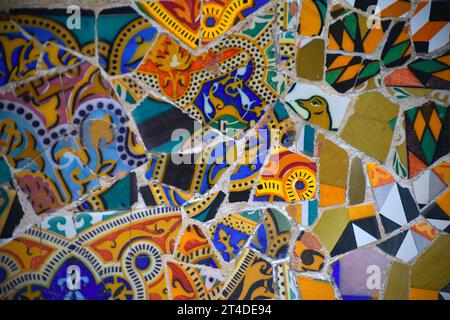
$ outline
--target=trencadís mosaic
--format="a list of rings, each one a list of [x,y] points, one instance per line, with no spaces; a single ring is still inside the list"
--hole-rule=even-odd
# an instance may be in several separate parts
[[[148,300],[171,299],[347,299],[450,299],[450,117],[449,106],[450,86],[450,2],[434,0],[162,0],[79,6],[42,2],[42,6],[17,3],[2,6],[0,21],[0,299],[129,299]]]

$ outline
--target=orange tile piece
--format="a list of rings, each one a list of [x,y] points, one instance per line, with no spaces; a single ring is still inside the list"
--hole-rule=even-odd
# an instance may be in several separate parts
[[[444,28],[447,23],[446,21],[433,21],[435,22],[430,22],[426,24],[412,36],[413,41],[416,42],[420,42],[422,41],[427,42],[434,37],[435,33],[436,34]]]
[[[363,66],[361,64],[357,64],[352,66],[347,67],[347,68],[344,72],[339,78],[339,82],[340,82],[352,79],[362,70]]]
[[[327,206],[331,206],[345,203],[346,197],[346,189],[342,187],[334,186],[322,183],[320,186],[319,205],[319,206],[323,207]]]
[[[330,70],[342,67],[347,66],[350,61],[352,60],[353,56],[352,56],[341,55],[337,57],[328,68]]]
[[[422,289],[412,288],[410,290],[410,300],[437,300],[438,296],[438,292],[436,291]]]
[[[420,221],[412,226],[411,229],[412,230],[418,234],[430,240],[434,239],[436,237],[437,233],[436,229],[426,221]]]
[[[439,140],[439,135],[441,131],[442,127],[442,125],[439,117],[436,110],[434,108],[429,122],[429,126],[433,135],[437,142],[438,138]]]
[[[419,159],[411,152],[408,152],[409,173],[410,178],[413,177],[420,172],[427,168],[426,164],[424,163]]]
[[[449,185],[450,183],[450,163],[445,161],[435,166],[432,170],[445,184]]]
[[[385,185],[396,181],[394,179],[392,176],[387,170],[372,162],[368,162],[366,166],[371,186],[373,188]]]
[[[375,207],[371,204],[363,204],[365,205],[360,205],[348,207],[349,215],[350,220],[353,221],[371,217],[375,216]]]
[[[420,142],[422,139],[423,134],[426,126],[425,120],[422,115],[421,112],[419,112],[416,117],[414,121],[414,130],[416,133],[419,140]]]
[[[403,14],[409,11],[411,3],[402,1],[397,1],[383,10],[382,9],[381,16],[382,18],[387,17],[399,17]]]
[[[300,224],[302,220],[302,204],[291,204],[286,207],[286,209],[287,213],[298,223]]]
[[[423,87],[423,85],[408,68],[404,68],[404,69],[395,70],[384,78],[384,82],[385,86],[390,86],[413,87]]]
[[[447,189],[447,191],[437,199],[436,199],[435,203],[450,217],[450,189]]]
[[[334,291],[332,285],[328,282],[322,280],[318,280],[312,279],[302,276],[297,277],[298,284],[301,294],[302,300],[335,300]]]

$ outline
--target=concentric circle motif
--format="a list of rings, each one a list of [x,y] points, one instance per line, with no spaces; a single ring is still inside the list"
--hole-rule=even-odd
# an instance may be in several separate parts
[[[316,178],[314,173],[308,168],[304,167],[295,170],[285,177],[285,184],[286,192],[288,197],[288,201],[308,200],[314,198],[316,191]]]

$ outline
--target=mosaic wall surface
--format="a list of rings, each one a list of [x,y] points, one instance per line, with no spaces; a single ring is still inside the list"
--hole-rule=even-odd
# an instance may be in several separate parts
[[[160,0],[109,5],[86,0],[80,8],[35,1],[33,7],[1,5],[0,24],[0,298],[8,299],[450,299],[450,123],[449,100],[450,78],[449,23],[450,2],[402,0]]]

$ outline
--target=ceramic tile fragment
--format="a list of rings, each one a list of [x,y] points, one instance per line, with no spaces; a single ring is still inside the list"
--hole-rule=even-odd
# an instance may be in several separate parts
[[[68,115],[74,127],[81,131],[77,138],[87,154],[82,153],[81,156],[86,159],[87,164],[92,171],[101,176],[115,176],[121,172],[131,170],[143,164],[146,160],[145,150],[138,140],[136,134],[128,124],[128,117],[125,110],[119,102],[110,83],[103,77],[100,70],[94,66],[85,63],[64,73],[62,80],[68,105]],[[94,90],[95,94],[90,94],[90,90]]]
[[[185,3],[173,3],[170,1],[142,1],[137,4],[141,11],[165,27],[173,34],[187,45],[195,49],[200,46],[200,36],[203,45],[221,36],[231,28],[236,22],[257,10],[270,1],[266,0],[255,2],[209,1],[192,0]],[[201,13],[202,17],[201,20],[197,18]],[[185,14],[180,13],[185,11]]]
[[[324,59],[325,45],[323,40],[315,38],[313,39],[306,39],[301,41],[300,47],[297,51],[296,62],[296,67],[297,77],[303,78],[308,80],[315,81],[322,80],[324,71]]]
[[[397,22],[392,28],[389,34],[385,44],[381,55],[382,61],[385,66],[390,68],[400,66],[410,59],[412,50],[411,47],[411,42],[409,38],[409,28],[405,24],[405,22]]]
[[[108,292],[104,291],[104,284],[101,279],[102,266],[91,252],[82,247],[84,242],[78,238],[77,230],[71,216],[54,216],[44,219],[38,228],[34,227],[17,239],[1,248],[3,256],[7,257],[12,250],[17,253],[13,256],[16,261],[10,266],[15,266],[15,272],[8,273],[15,280],[10,280],[9,285],[19,284],[15,289],[16,293],[13,299],[48,299],[52,300],[73,299],[105,299],[109,297]],[[83,281],[79,288],[71,291],[65,284],[67,280],[67,268],[71,265],[77,265],[77,271],[83,277]],[[17,262],[25,267],[20,270],[15,265]],[[40,277],[42,281],[36,282],[36,277]],[[4,289],[8,288],[9,284],[5,283]],[[25,255],[20,254],[24,250]]]
[[[5,85],[9,83],[22,80],[32,76],[36,73],[37,66],[39,59],[39,54],[40,47],[38,41],[26,37],[17,26],[7,19],[3,14],[0,19],[0,40],[1,50],[3,58],[0,66],[2,71],[0,79],[0,85]]]
[[[420,208],[422,208],[430,202],[431,200],[436,198],[449,184],[448,178],[450,174],[450,164],[447,162],[442,162],[432,169],[425,170],[420,177],[413,181],[414,192],[416,196],[417,202]]]
[[[96,192],[77,207],[79,211],[99,211],[122,210],[131,210],[132,205],[137,201],[137,181],[135,173],[132,172],[108,187]]]
[[[320,279],[315,279],[304,276],[298,276],[297,281],[299,288],[302,301],[303,300],[336,300],[334,289],[331,283],[327,281]]]
[[[302,230],[297,237],[295,242],[293,251],[292,253],[290,265],[292,269],[298,272],[304,272],[308,271],[313,272],[319,272],[323,269],[325,260],[324,251],[322,246],[320,242],[316,236],[311,232]]]
[[[238,164],[230,176],[230,183],[229,187],[230,195],[230,202],[235,202],[246,201],[250,198],[251,192],[261,169],[269,153],[271,145],[281,145],[290,146],[292,138],[295,134],[293,126],[286,111],[281,102],[277,101],[272,111],[269,112],[265,121],[255,128],[255,134],[245,139],[245,147],[243,156],[239,159]]]
[[[332,275],[341,295],[344,300],[377,300],[381,293],[382,286],[387,276],[387,270],[391,260],[374,248],[362,248],[354,251],[337,260],[332,266]]]
[[[140,187],[139,191],[144,201],[147,206],[153,206],[162,205],[173,206],[177,207],[182,205],[193,197],[194,195],[190,193],[181,191],[181,190],[171,187],[163,185],[159,183],[152,183]]]
[[[379,16],[383,18],[388,17],[405,17],[410,9],[411,4],[411,0],[386,0],[388,1],[382,0],[345,0],[348,4],[369,14],[374,14]]]
[[[234,270],[232,275],[223,288],[220,299],[223,300],[253,300],[274,299],[274,285],[272,275],[272,267],[270,263],[248,248],[244,250]],[[256,284],[250,287],[249,284]]]
[[[320,238],[322,243],[327,249],[329,251],[333,249],[342,233],[343,233],[348,223],[349,219],[348,210],[345,208],[338,208],[334,209],[330,209],[323,212],[320,218],[315,226],[314,225],[313,232]]]
[[[15,176],[20,181],[19,185],[26,193],[36,213],[51,212],[80,198],[97,185],[99,177],[115,177],[143,163],[146,157],[133,132],[128,126],[126,114],[116,99],[109,84],[102,78],[98,69],[88,64],[83,64],[60,74],[53,74],[25,83],[13,91],[3,95],[1,104],[3,110],[0,116],[5,121],[15,120],[20,127],[19,135],[24,137],[20,143],[8,148],[7,157],[12,166],[21,169]],[[95,94],[90,94],[90,90],[95,90]],[[3,139],[9,139],[4,134]],[[63,188],[57,187],[61,183]]]
[[[286,257],[288,252],[290,238],[291,238],[290,230],[292,226],[288,219],[279,211],[275,209],[267,209],[263,214],[263,218],[262,222],[258,227],[249,247],[253,248],[271,259],[281,259]]]
[[[56,45],[51,42],[47,42],[41,50],[43,52],[40,57],[37,67],[37,71],[49,70],[60,67],[70,67],[74,66],[83,61],[83,59],[73,54],[67,50]]]
[[[411,19],[411,32],[416,52],[421,53],[430,53],[449,44],[450,28],[450,19],[443,13],[448,11],[450,7],[448,3],[444,1],[439,1],[434,0],[430,1],[425,1],[418,4]]]
[[[241,2],[226,0],[216,1],[206,0],[202,2],[202,20],[201,24],[202,42],[205,44],[216,39],[242,20],[251,15],[270,2],[268,0]]]
[[[199,265],[203,265],[215,268],[220,268],[220,263],[215,254],[210,243],[202,230],[198,225],[190,224],[186,228],[182,234],[174,254],[174,257],[181,262],[186,263]]]
[[[278,39],[277,39],[279,50],[277,60],[278,69],[293,72],[296,68],[295,62],[296,38],[296,29],[299,10],[299,4],[297,0],[288,0],[276,2],[276,30],[278,33]]]
[[[339,3],[335,3],[330,9],[330,15],[332,19],[330,20],[332,21],[347,14],[351,12],[351,10],[345,7],[341,4]]]
[[[405,264],[398,262],[394,261],[391,265],[389,273],[387,279],[386,287],[384,291],[383,298],[385,300],[409,300],[409,266]]]
[[[134,211],[130,218],[129,237],[130,241],[129,255],[142,255],[144,262],[137,268],[131,267],[130,260],[127,267],[135,269],[143,280],[144,288],[137,290],[136,295],[141,297],[140,299],[167,299],[167,286],[165,282],[165,270],[163,266],[162,257],[163,254],[173,254],[174,250],[174,242],[180,231],[181,227],[181,213],[175,209],[163,208]],[[137,261],[135,263],[143,261]]]
[[[85,230],[94,226],[103,221],[105,221],[111,218],[116,217],[116,218],[120,215],[126,215],[125,211],[106,211],[102,212],[84,212],[78,213],[74,218],[73,216],[73,221],[77,234],[81,234]],[[124,220],[120,220],[126,223],[130,222],[127,216]]]
[[[145,14],[169,30],[176,37],[190,47],[195,49],[199,46],[200,28],[200,22],[198,18],[201,8],[201,0],[191,0],[184,2],[175,2],[163,0],[164,1],[141,1],[137,3],[137,7]]]
[[[298,154],[294,153],[283,147],[280,147],[272,152],[268,163],[264,169],[256,187],[255,195],[254,197],[256,201],[285,201],[292,202],[300,200],[313,200],[316,194],[316,164],[307,158]]]
[[[443,182],[447,185],[449,185],[450,183],[450,163],[446,161],[443,161],[437,165],[432,169],[433,173]]]
[[[150,24],[150,23],[129,7],[117,7],[110,9],[105,9],[100,12],[97,21],[98,46],[100,65],[111,75],[125,74],[134,71],[145,56],[157,34],[157,29]]]
[[[376,50],[390,24],[390,20],[384,20],[380,22],[375,26],[371,27],[369,20],[363,15],[352,13],[346,15],[329,26],[329,31],[328,50],[339,50],[347,52],[360,52],[370,54]]]
[[[398,105],[394,104],[378,92],[368,92],[359,96],[355,106],[355,111],[348,120],[341,134],[341,138],[355,147],[363,151],[369,155],[380,161],[385,161],[390,147],[399,109]]]
[[[246,142],[244,153],[243,157],[239,161],[238,166],[233,171],[230,177],[230,182],[229,189],[230,193],[229,200],[233,203],[235,202],[248,201],[251,195],[251,192],[259,175],[259,173],[269,152],[270,143],[270,139],[267,128],[262,129],[257,131],[254,137],[250,137]]]
[[[234,213],[222,218],[210,227],[208,233],[215,247],[220,253],[225,261],[228,262],[235,258],[241,251],[247,241],[256,229],[260,216],[258,211],[247,211],[239,214]]]
[[[450,231],[450,189],[446,188],[448,189],[440,196],[430,205],[422,211],[422,215],[433,225],[438,229],[449,233]]]
[[[93,11],[89,10],[80,10],[80,21],[70,21],[71,10],[61,9],[38,8],[36,9],[20,9],[10,10],[10,16],[15,22],[41,44],[49,43],[53,43],[63,47],[88,56],[95,56],[95,15]],[[52,60],[49,56],[46,60]]]
[[[299,133],[297,139],[297,143],[296,145],[298,150],[299,150],[304,154],[311,157],[313,156],[315,147],[315,138],[316,132],[315,128],[310,125],[305,125],[301,127],[302,128],[298,131]]]
[[[275,70],[269,69],[272,64],[276,64],[276,56],[265,51],[267,46],[272,46],[270,33],[275,21],[273,10],[267,10],[258,16],[260,23],[235,34],[223,38],[212,48],[199,55],[195,55],[190,53],[167,35],[163,34],[158,37],[152,50],[138,69],[137,78],[176,102],[179,107],[195,118],[210,125],[228,135],[232,135],[241,130],[246,130],[254,125],[263,115],[268,105],[273,104],[281,93],[286,89],[285,76]],[[176,57],[177,63],[171,64],[172,57]],[[167,1],[162,1],[159,5],[166,5]],[[249,46],[254,49],[248,51]],[[192,87],[191,83],[197,84]]]
[[[313,225],[317,218],[318,214],[318,200],[311,200],[309,201],[302,201],[299,203],[294,204],[290,204],[286,206],[286,210],[291,217],[299,224],[304,226],[308,226]]]
[[[317,86],[306,84],[295,84],[289,91],[285,99],[287,105],[303,118],[311,123],[328,130],[336,130],[340,127],[350,102],[350,99],[341,96],[329,94]]]
[[[64,91],[60,76],[57,74],[44,76],[32,81],[28,81],[13,90],[4,93],[0,95],[0,119],[5,130],[2,136],[2,149],[5,157],[13,168],[22,168],[28,163],[37,157],[60,137],[69,131],[67,127],[67,109]],[[15,143],[14,136],[22,137]],[[54,126],[60,126],[60,130],[53,130]],[[12,133],[5,129],[11,127]]]
[[[111,81],[119,100],[123,103],[129,104],[133,106],[137,104],[146,97],[146,92],[142,86],[135,80],[130,75],[126,75],[119,78],[114,79]]]
[[[13,189],[10,189],[0,185],[0,238],[11,238],[15,229],[18,225],[24,215],[23,209],[17,196],[17,192]]]
[[[437,236],[437,231],[428,223],[424,221],[420,221],[413,225],[410,229],[393,236],[382,242],[377,246],[387,253],[405,262],[409,262],[421,253],[433,240]]]
[[[295,277],[292,271],[291,272],[287,263],[282,263],[274,266],[274,280],[276,288],[276,292],[279,297],[284,300],[299,300],[300,296],[297,287],[296,289],[296,284]]]
[[[191,193],[196,192],[204,193],[212,188],[220,177],[233,161],[236,157],[235,144],[227,142],[221,142],[204,149],[199,153],[178,154],[176,153],[155,155],[149,162],[145,176],[148,179],[169,185]]]
[[[34,225],[24,233],[14,239],[10,242],[0,247],[0,251],[2,256],[2,261],[10,261],[9,264],[2,262],[2,270],[4,275],[1,284],[2,284],[0,294],[3,298],[11,294],[17,294],[23,284],[16,286],[11,282],[15,278],[24,277],[25,273],[29,272],[33,272],[41,267],[44,261],[41,256],[47,256],[53,251],[47,246],[40,245],[40,225]]]
[[[326,82],[330,85],[337,91],[341,93],[345,93],[351,89],[364,83],[378,74],[380,70],[380,63],[378,60],[366,59],[362,59],[361,57],[357,56],[329,53],[326,57],[326,69],[327,69],[325,78]]]
[[[90,170],[85,162],[80,158],[80,150],[73,139],[69,138],[65,138],[54,145],[51,150],[59,155],[56,162],[48,150],[41,156],[33,161],[22,170],[15,174],[15,178],[18,182],[19,187],[26,193],[28,200],[31,204],[35,213],[39,214],[53,212],[71,202],[80,199],[83,194],[91,191],[99,185],[98,177]],[[57,186],[61,181],[66,185],[66,189],[62,193]],[[72,170],[79,174],[75,176],[69,175]],[[45,163],[43,175],[41,169],[44,163]]]
[[[303,36],[310,36],[308,37],[319,35],[321,34],[323,29],[327,8],[328,0],[307,0],[302,3],[302,8],[300,14],[299,34]]]
[[[5,158],[3,156],[1,157],[0,158],[0,184],[3,185],[8,186],[12,186],[12,176],[11,171]]]
[[[220,208],[226,197],[225,193],[221,191],[213,193],[206,197],[202,200],[195,201],[183,207],[187,215],[191,218],[197,220],[201,222],[206,222],[214,218]]]
[[[167,262],[168,274],[172,299],[177,300],[211,300],[216,299],[220,291],[224,284],[225,276],[219,271],[214,271],[207,269],[196,268],[192,266],[173,262]],[[176,285],[178,283],[181,285]]]
[[[450,208],[449,137],[449,22],[447,1],[362,0],[163,0],[113,4],[109,1],[84,1],[76,6],[9,4],[0,13],[0,300],[243,300],[270,299],[289,300],[427,300],[450,300],[449,249]]]
[[[296,58],[295,53],[295,42],[296,40],[294,31],[287,32],[283,32],[279,35],[278,39],[279,51],[280,51],[277,58],[277,64],[279,69],[282,70],[292,71],[295,70],[295,62]],[[319,62],[320,65],[320,59]]]
[[[370,182],[380,214],[381,221],[386,232],[389,233],[405,225],[416,218],[419,214],[419,211],[409,189],[396,183],[391,174],[385,169],[373,163],[368,163],[366,166]]]
[[[256,131],[254,136],[245,139],[245,146],[244,155],[238,160],[238,165],[232,173],[230,177],[230,183],[229,188],[230,194],[229,198],[230,202],[237,202],[249,200],[253,188],[256,182],[264,163],[270,152],[271,147],[280,146],[289,147],[294,143],[295,133],[294,125],[281,102],[277,101],[274,106],[272,111],[268,112],[263,122],[255,128]]]
[[[15,230],[25,213],[19,200],[17,191],[14,188],[12,184],[12,175],[5,158],[1,157],[0,160],[0,239],[11,238]]]
[[[413,177],[421,171],[432,164],[450,151],[450,145],[449,141],[450,135],[450,127],[448,107],[437,104],[430,101],[421,106],[405,111],[405,124],[406,146],[408,157],[408,163],[409,177]]]
[[[376,241],[381,238],[378,223],[375,214],[375,210],[374,206],[370,204],[353,206],[347,208],[343,207],[324,211],[317,223],[312,230],[319,238],[324,246],[325,246],[332,256],[339,255]]]
[[[407,145],[406,138],[404,135],[396,146],[394,150],[394,154],[391,165],[395,173],[400,177],[406,179],[408,178],[408,162]],[[400,128],[401,132],[405,132],[405,120],[403,119],[400,124]]]
[[[151,152],[162,152],[169,153],[179,151],[183,145],[194,132],[201,129],[201,124],[184,113],[175,106],[171,104],[151,96],[147,96],[131,113],[136,123],[146,149]]]
[[[277,26],[281,31],[290,31],[295,30],[299,12],[300,7],[298,0],[285,0],[276,2]]]
[[[343,204],[346,202],[347,181],[349,162],[348,155],[345,150],[344,150],[329,140],[325,139],[323,135],[319,133],[317,140],[318,145],[319,169],[320,167],[319,176],[320,183],[319,204],[322,207]]]
[[[449,86],[450,78],[449,65],[448,61],[449,53],[448,51],[440,55],[430,59],[422,58],[418,58],[411,62],[405,67],[392,71],[391,73],[384,77],[384,82],[385,86],[390,87],[422,88],[427,89],[438,89],[447,90]]]
[[[270,146],[282,146],[287,148],[291,147],[294,143],[295,136],[296,132],[294,124],[287,111],[283,104],[278,100],[273,107],[272,111],[267,113],[266,118],[258,129],[263,134],[269,135],[271,143],[267,143],[264,147],[268,150]]]
[[[351,162],[349,183],[348,192],[349,204],[352,205],[359,204],[364,202],[366,189],[366,183],[365,178],[362,161],[359,157],[354,157]]]
[[[450,271],[449,267],[450,259],[448,247],[450,239],[450,235],[440,235],[425,253],[418,258],[411,268],[410,287],[410,299],[413,300],[431,300],[443,299],[439,296],[446,296],[445,292],[449,282],[450,282]]]

